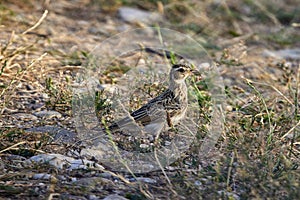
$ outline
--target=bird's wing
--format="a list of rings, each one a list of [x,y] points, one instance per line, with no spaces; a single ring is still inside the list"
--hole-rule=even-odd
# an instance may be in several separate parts
[[[131,124],[136,123],[140,125],[145,126],[149,124],[154,121],[163,121],[160,119],[165,119],[166,117],[165,105],[167,104],[166,99],[170,97],[167,96],[170,95],[171,91],[167,90],[165,92],[148,102],[148,103],[137,110],[131,113],[130,116],[124,118],[112,124],[109,128],[112,131],[120,129],[122,127],[126,127],[126,126]]]
[[[135,111],[131,113],[131,115],[137,123],[142,125],[145,126],[158,119],[163,119],[166,114],[166,112],[164,108],[162,103],[157,101],[158,102],[153,102],[152,104],[148,104]]]

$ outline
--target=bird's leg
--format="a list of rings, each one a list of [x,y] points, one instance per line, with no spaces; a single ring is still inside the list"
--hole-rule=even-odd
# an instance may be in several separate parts
[[[157,134],[154,141],[154,144],[157,148],[159,146],[159,142],[160,142],[159,138],[160,136],[160,132],[158,133]]]
[[[171,113],[167,112],[167,122],[169,127],[172,127],[173,126],[171,120],[170,114]]]

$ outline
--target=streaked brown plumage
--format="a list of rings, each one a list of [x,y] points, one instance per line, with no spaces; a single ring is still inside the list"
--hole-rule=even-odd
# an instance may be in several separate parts
[[[176,64],[172,66],[169,76],[170,76],[170,81],[168,89],[158,96],[151,100],[146,104],[137,110],[131,113],[130,116],[124,118],[112,124],[109,128],[110,132],[122,131],[126,132],[135,131],[136,125],[139,125],[139,129],[141,129],[145,132],[153,135],[159,134],[160,131],[166,127],[171,127],[179,122],[185,115],[188,103],[187,92],[187,87],[184,80],[188,77],[192,70],[188,65],[184,64]]]

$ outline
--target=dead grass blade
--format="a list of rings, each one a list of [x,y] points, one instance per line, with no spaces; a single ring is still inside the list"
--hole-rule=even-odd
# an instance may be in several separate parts
[[[35,25],[28,29],[22,33],[23,35],[33,30],[38,27],[47,16],[48,12],[48,10],[45,10],[42,16]]]

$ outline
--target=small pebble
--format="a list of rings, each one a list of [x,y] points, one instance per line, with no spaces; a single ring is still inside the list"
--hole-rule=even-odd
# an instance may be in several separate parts
[[[34,113],[34,115],[40,118],[44,118],[49,119],[56,117],[57,118],[61,118],[62,116],[59,112],[55,111],[49,111],[45,110],[43,111],[39,111]]]

